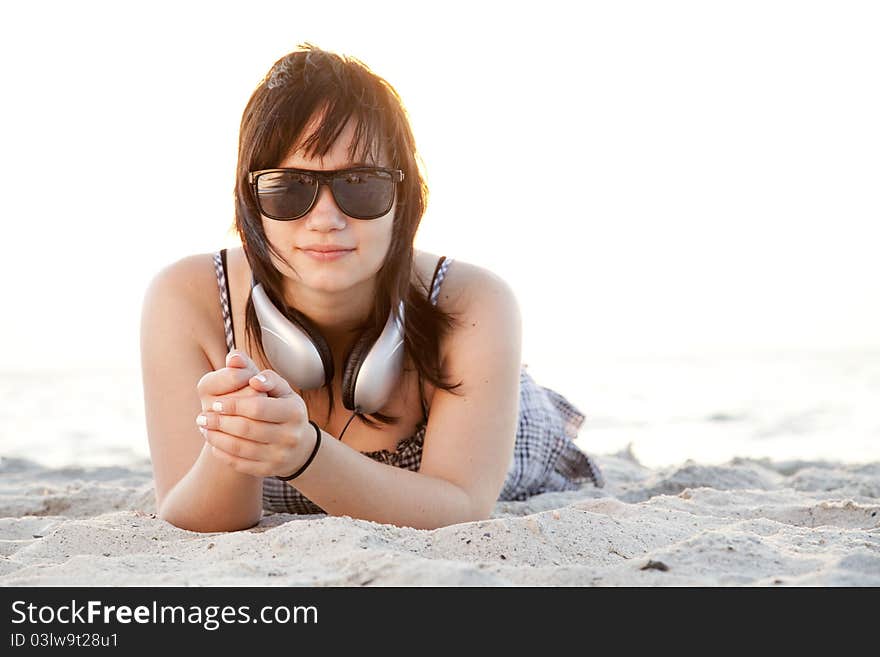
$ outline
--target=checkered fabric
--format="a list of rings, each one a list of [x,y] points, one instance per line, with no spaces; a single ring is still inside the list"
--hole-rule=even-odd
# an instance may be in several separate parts
[[[232,315],[230,311],[230,297],[226,275],[226,249],[224,249],[214,254],[214,266],[220,290],[220,297],[223,314],[224,327],[226,342],[229,352],[234,348],[229,345],[234,345],[234,332],[233,328]]]
[[[604,485],[603,476],[595,461],[577,447],[573,442],[586,417],[564,397],[555,391],[537,384],[522,365],[520,378],[519,420],[512,459],[498,500],[522,500],[538,493],[576,489],[588,481],[599,487]],[[268,477],[263,479],[263,508],[268,511],[299,514],[316,514],[324,511],[287,482]],[[379,462],[415,471],[419,471],[427,422],[423,421],[417,427],[415,434],[399,443],[394,451],[382,450],[361,453]],[[226,277],[225,252],[214,253],[228,351],[235,348]],[[436,304],[440,288],[452,259],[442,257],[435,271],[429,295],[432,304]],[[427,419],[427,409],[422,400],[423,408]]]

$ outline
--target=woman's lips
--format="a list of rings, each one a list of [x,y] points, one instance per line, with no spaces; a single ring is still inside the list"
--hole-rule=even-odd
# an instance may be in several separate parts
[[[310,257],[318,261],[334,261],[340,259],[353,252],[354,249],[345,250],[323,251],[317,251],[305,249],[299,249],[304,253]]]

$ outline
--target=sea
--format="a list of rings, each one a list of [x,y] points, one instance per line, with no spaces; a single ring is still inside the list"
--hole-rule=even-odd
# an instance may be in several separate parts
[[[562,393],[587,416],[575,442],[586,452],[598,456],[628,451],[643,464],[653,467],[682,464],[690,460],[707,464],[721,464],[736,458],[853,462],[880,461],[880,349],[832,349],[633,356],[610,355],[580,356],[577,371],[556,364],[526,363],[530,373],[540,384]],[[108,367],[84,369],[0,372],[0,457],[22,457],[50,467],[129,465],[148,461],[150,453],[145,423],[140,370],[136,367]]]

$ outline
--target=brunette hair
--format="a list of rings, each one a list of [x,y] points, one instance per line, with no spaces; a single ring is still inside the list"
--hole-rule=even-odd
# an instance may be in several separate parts
[[[435,386],[450,391],[462,385],[445,382],[440,367],[439,345],[442,335],[459,323],[453,314],[443,312],[428,300],[429,284],[416,275],[413,262],[413,240],[427,205],[428,189],[417,163],[415,142],[403,103],[393,87],[356,58],[328,52],[307,43],[277,61],[254,91],[243,113],[240,130],[235,189],[235,226],[255,280],[262,284],[268,296],[281,311],[289,316],[282,291],[283,276],[273,265],[270,254],[288,262],[268,241],[248,177],[250,171],[277,167],[302,136],[312,117],[321,117],[318,127],[299,145],[310,156],[325,156],[351,118],[355,121],[355,130],[348,156],[366,162],[377,148],[391,159],[385,166],[404,170],[404,179],[398,186],[391,244],[378,274],[374,308],[356,333],[378,336],[391,312],[397,317],[400,300],[404,301],[404,347],[420,376],[419,390],[423,398],[422,377]],[[266,359],[253,302],[249,294],[246,309],[246,339],[250,348],[255,345]],[[400,418],[375,412],[371,416],[383,424],[396,424]],[[330,414],[334,404],[332,389],[327,385]],[[368,426],[378,426],[365,415],[357,414]]]

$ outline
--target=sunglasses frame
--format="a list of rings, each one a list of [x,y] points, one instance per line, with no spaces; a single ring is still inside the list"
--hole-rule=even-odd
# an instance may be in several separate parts
[[[249,172],[248,176],[258,208],[263,215],[278,221],[293,221],[306,216],[312,209],[320,193],[320,185],[325,184],[329,187],[335,203],[346,215],[356,219],[367,220],[376,219],[383,216],[389,212],[396,197],[396,184],[404,181],[405,175],[402,170],[379,167],[372,167],[361,166],[344,169],[329,171],[322,171],[294,168],[279,168],[258,170]],[[362,172],[378,172],[391,174],[391,181],[394,186],[394,193],[388,206],[384,211],[378,214],[367,216],[354,216],[347,213],[335,196],[332,183],[336,177],[351,173]],[[306,210],[301,214],[295,217],[279,217],[266,213],[263,208],[258,191],[258,180],[261,175],[275,173],[286,173],[288,172],[300,173],[312,176],[317,180],[313,197]]]

